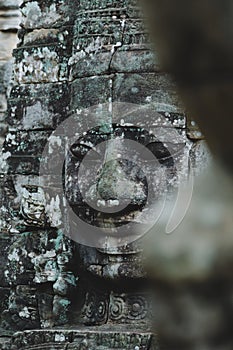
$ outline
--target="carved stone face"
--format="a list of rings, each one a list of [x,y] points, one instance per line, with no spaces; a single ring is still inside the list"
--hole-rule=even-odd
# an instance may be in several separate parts
[[[169,182],[175,177],[176,171],[174,160],[168,148],[151,133],[144,129],[131,126],[115,125],[111,125],[111,132],[105,133],[99,128],[90,130],[81,137],[70,147],[64,168],[65,178],[64,184],[65,194],[71,208],[78,217],[90,225],[105,229],[118,228],[133,222],[140,224],[147,204],[157,199],[169,186]],[[108,247],[101,249],[80,246],[79,253],[86,269],[99,276],[113,279],[121,277],[142,277],[144,274],[141,261],[141,244],[139,240],[135,242],[117,247]],[[144,146],[140,152],[135,151],[135,156],[129,157],[128,150],[123,144],[126,139]],[[107,141],[114,140],[113,144]]]
[[[78,140],[71,146],[66,165],[66,182],[65,187],[68,200],[76,214],[85,220],[101,227],[105,225],[117,226],[133,220],[136,213],[142,209],[147,200],[148,192],[148,185],[147,181],[149,170],[157,170],[150,167],[154,165],[153,158],[156,157],[161,165],[168,168],[173,174],[174,170],[174,162],[170,153],[161,142],[156,141],[156,137],[145,130],[139,128],[118,126],[114,125],[112,133],[106,134],[99,133],[99,130],[92,130]],[[146,157],[143,159],[144,154],[134,154],[139,157],[132,159],[128,159],[127,150],[121,146],[124,139],[136,141],[146,147],[151,153],[151,158]],[[116,140],[113,150],[111,145],[109,148],[107,141],[112,139]],[[141,162],[147,163],[146,169],[148,173],[144,173],[141,168]],[[154,193],[158,192],[158,186],[156,186]],[[85,163],[85,156],[87,160]]]

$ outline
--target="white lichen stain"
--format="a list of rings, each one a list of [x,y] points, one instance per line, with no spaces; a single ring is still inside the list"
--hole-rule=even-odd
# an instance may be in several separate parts
[[[47,281],[54,282],[57,280],[58,274],[58,270],[56,260],[56,253],[53,249],[52,251],[48,251],[43,254],[41,254],[37,255],[33,252],[28,255],[30,258],[34,266],[36,274],[35,275],[34,282],[39,284],[47,282]]]
[[[13,253],[9,253],[8,256],[8,260],[10,261],[14,261],[18,262],[20,261],[20,257],[19,254],[18,249],[15,248],[12,252]]]
[[[63,334],[55,334],[55,342],[64,342],[65,340],[65,335]]]
[[[61,147],[62,143],[61,137],[52,135],[49,138],[49,154],[52,154],[54,151],[55,149],[55,152],[58,147]]]
[[[92,56],[98,54],[96,53],[100,52],[103,46],[103,39],[102,39],[99,37],[98,37],[94,39],[93,40],[86,48],[82,49],[81,49],[79,45],[76,48],[77,52],[70,58],[68,63],[69,65],[73,65],[77,63],[82,59],[88,56]]]
[[[22,9],[22,16],[23,14],[22,22],[25,26],[29,27],[33,27],[34,25],[42,15],[41,9],[36,1],[31,2],[25,4],[27,5]]]
[[[37,101],[36,103],[30,106],[25,107],[23,116],[22,125],[24,129],[32,129],[36,127],[40,126],[41,119],[42,120],[46,120],[48,124],[49,121],[52,122],[52,115],[44,105],[43,107],[41,101]]]
[[[58,11],[55,3],[43,9],[43,13],[36,0],[32,2],[27,2],[23,8],[22,9],[23,19],[22,21],[24,26],[28,28],[32,28],[32,29],[44,26],[50,26],[50,27],[58,21],[60,20],[67,21],[69,20],[69,17],[64,18],[60,12]]]
[[[21,213],[25,219],[30,221],[30,223],[39,224],[44,224],[45,206],[45,196],[43,190],[40,188],[37,189],[37,192],[29,192],[27,188],[23,187],[21,191],[21,200],[20,211]]]
[[[145,102],[150,102],[148,103],[152,102],[152,96],[147,96],[145,100],[147,101]]]
[[[58,37],[61,42],[60,35],[58,31],[58,29],[47,29],[41,28],[43,29],[36,29],[31,32],[27,33],[24,37],[24,45],[26,45],[36,42],[34,41],[39,41],[55,39],[55,41]]]
[[[52,198],[50,201],[50,204],[47,204],[46,207],[46,213],[49,219],[50,223],[52,227],[60,227],[60,226],[62,223],[62,215],[60,205],[60,199],[58,195],[57,194],[56,198]]]
[[[8,133],[6,136],[6,142],[10,144],[11,145],[17,145],[16,139],[16,135],[14,134]]]
[[[1,153],[0,158],[0,169],[2,173],[7,173],[8,169],[8,164],[7,160],[11,157],[11,153],[8,151],[9,152]]]
[[[121,42],[117,42],[117,43],[112,45],[111,52],[112,55],[115,53],[118,48],[122,46],[122,43]]]
[[[19,312],[19,316],[22,318],[26,318],[26,319],[30,318],[30,314],[29,310],[26,306]]]
[[[47,47],[40,48],[35,49],[33,53],[29,54],[25,49],[24,54],[23,52],[24,57],[19,63],[15,63],[14,67],[15,79],[18,83],[23,83],[46,82],[58,82],[60,77],[62,81],[63,76],[59,77],[59,73],[60,67],[58,54],[54,51],[51,50]]]
[[[119,22],[121,22],[121,26],[123,30],[124,29],[126,25],[126,19],[123,19]]]

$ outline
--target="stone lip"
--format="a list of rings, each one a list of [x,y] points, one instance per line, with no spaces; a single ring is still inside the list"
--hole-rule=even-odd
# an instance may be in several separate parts
[[[124,325],[116,327],[108,327],[104,326],[94,327],[80,327],[60,329],[61,328],[19,332],[15,334],[11,346],[6,350],[37,349],[63,349],[101,350],[121,349],[128,350],[158,350],[156,341],[153,337],[152,333],[148,330],[135,329],[127,327],[128,330],[126,332]]]
[[[33,332],[38,334],[48,332],[51,334],[54,334],[59,333],[59,334],[63,333],[67,335],[70,334],[76,334],[80,333],[81,334],[85,332],[90,333],[100,333],[104,332],[109,333],[116,333],[120,331],[120,332],[124,334],[133,333],[137,334],[137,333],[150,335],[151,333],[151,329],[147,326],[146,328],[146,325],[140,326],[135,327],[135,325],[127,325],[127,330],[123,330],[122,327],[125,326],[121,324],[117,324],[115,325],[110,325],[90,326],[80,325],[72,326],[60,327],[40,329],[20,331],[14,334],[14,338],[24,335],[25,336],[32,333]]]

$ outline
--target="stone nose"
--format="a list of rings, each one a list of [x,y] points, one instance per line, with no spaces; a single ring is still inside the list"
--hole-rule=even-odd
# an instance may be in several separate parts
[[[126,164],[119,160],[112,160],[107,162],[106,162],[101,170],[97,183],[97,190],[98,194],[102,199],[106,201],[113,200],[117,200],[121,203],[128,200],[131,204],[140,205],[146,200],[146,189],[144,183],[138,178],[137,174],[137,170],[134,165],[128,163]]]

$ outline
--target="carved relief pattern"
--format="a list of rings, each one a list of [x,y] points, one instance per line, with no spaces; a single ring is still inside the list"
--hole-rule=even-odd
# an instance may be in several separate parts
[[[123,298],[119,296],[114,296],[116,297],[111,297],[111,300],[109,310],[109,316],[112,321],[118,321],[122,319],[123,317],[125,305]]]
[[[145,319],[148,314],[149,306],[148,308],[148,303],[145,297],[141,296],[132,296],[128,298],[128,318],[134,320],[141,320]]]
[[[98,293],[94,291],[87,293],[85,303],[82,314],[83,314],[83,322],[88,325],[89,324],[94,324],[99,325],[103,324],[107,322],[108,314],[108,310],[109,304],[106,293]]]
[[[153,339],[152,334],[148,332],[138,333],[136,332],[132,333],[127,331],[111,332],[107,330],[102,332],[94,331],[90,333],[86,333],[85,331],[71,330],[49,330],[51,331],[44,332],[36,331],[32,333],[27,332],[17,333],[13,340],[12,350],[30,350],[61,349],[90,350],[130,350],[134,349],[145,350],[152,350],[151,346]],[[156,343],[153,350],[158,350]]]
[[[140,322],[148,322],[149,316],[149,307],[147,299],[148,296],[143,296],[140,294],[131,294],[115,295],[112,293],[110,297],[109,318],[112,321],[119,322],[119,321],[128,323],[136,320]]]
[[[117,294],[113,292],[107,295],[97,291],[92,291],[91,293],[87,293],[84,307],[83,308],[83,323],[90,325],[97,325],[107,323],[109,322],[114,323],[130,323],[136,321],[139,323],[147,323],[151,316],[150,317],[151,304],[148,300],[148,295],[137,294],[133,293],[121,294]]]

